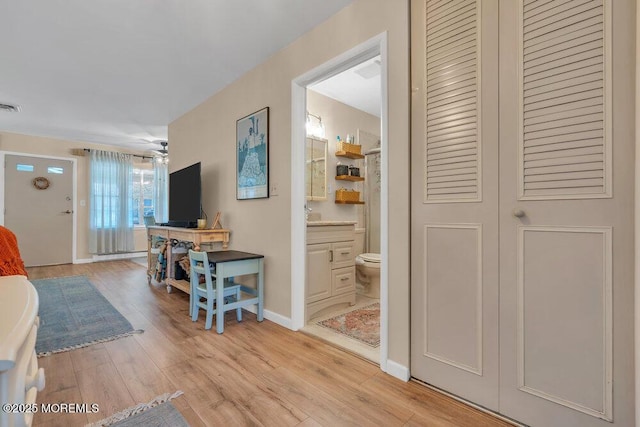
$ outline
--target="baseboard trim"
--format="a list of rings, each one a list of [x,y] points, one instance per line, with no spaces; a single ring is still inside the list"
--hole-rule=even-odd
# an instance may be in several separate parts
[[[286,317],[277,313],[264,309],[263,314],[264,318],[273,322],[288,329],[292,330],[292,322],[291,318]],[[257,310],[255,306],[244,307],[248,311],[255,314]]]
[[[291,318],[286,317],[274,312],[268,310],[264,310],[264,317],[269,320],[279,325],[288,329],[292,330],[292,322]]]
[[[409,368],[405,366],[391,360],[387,358],[386,369],[386,373],[407,383],[410,379],[410,372]]]
[[[129,258],[146,257],[147,255],[147,251],[139,251],[141,252],[120,253],[116,254],[102,255],[93,255],[92,262],[106,261],[110,260],[131,259]]]
[[[100,255],[93,255],[92,258],[76,259],[73,262],[73,264],[84,264],[96,262],[113,260],[128,259],[142,257],[147,257],[147,251],[140,251],[138,252],[122,253],[118,254]]]

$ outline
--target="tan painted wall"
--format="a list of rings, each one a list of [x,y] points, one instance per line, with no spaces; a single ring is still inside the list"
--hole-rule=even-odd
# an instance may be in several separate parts
[[[345,141],[348,133],[355,136],[358,128],[376,135],[380,135],[380,119],[377,117],[349,106],[311,90],[307,90],[307,110],[312,114],[320,116],[325,126],[325,137],[328,141],[327,176],[328,192],[326,201],[307,201],[308,206],[312,208],[313,212],[321,214],[322,219],[329,220],[354,220],[359,222],[358,227],[364,227],[363,205],[339,205],[334,203],[336,188],[356,189],[362,193],[364,184],[335,180],[337,162],[356,166],[360,168],[362,176],[364,176],[364,160],[353,160],[335,157],[336,145],[336,136],[340,136]],[[363,152],[367,150],[364,146]]]
[[[291,257],[290,192],[291,130],[291,80],[353,47],[383,32],[388,34],[389,69],[388,82],[390,195],[389,258],[389,358],[408,367],[409,361],[409,77],[409,13],[407,0],[357,0],[350,5],[267,60],[180,118],[169,124],[169,137],[171,157],[170,170],[176,170],[200,160],[203,168],[203,207],[211,219],[216,211],[222,211],[222,225],[232,230],[230,248],[265,254],[265,308],[288,318],[291,314],[291,282],[290,269]],[[236,174],[235,137],[236,120],[266,106],[270,106],[270,182],[276,184],[279,193],[267,199],[237,201],[235,197]]]
[[[4,132],[0,132],[0,150],[25,154],[30,154],[56,157],[73,158],[77,159],[77,196],[78,200],[77,207],[77,260],[91,259],[92,255],[88,251],[88,157],[80,156],[75,156],[71,153],[71,149],[84,148],[114,150],[114,147],[96,144],[84,143],[35,136],[31,136]],[[144,228],[136,228],[134,237],[135,251],[144,251],[147,247],[146,232]],[[86,206],[80,206],[81,199],[87,201]],[[118,150],[126,152],[128,150]]]

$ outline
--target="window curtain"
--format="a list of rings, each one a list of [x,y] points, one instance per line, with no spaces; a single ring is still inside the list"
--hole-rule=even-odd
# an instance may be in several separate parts
[[[134,248],[133,221],[133,156],[127,154],[95,150],[90,151],[90,185],[89,252],[95,254],[110,254],[126,252],[132,252]]]
[[[153,163],[154,167],[154,193],[153,193],[154,214],[156,223],[167,223],[169,219],[168,216],[168,165],[165,158],[155,158]]]

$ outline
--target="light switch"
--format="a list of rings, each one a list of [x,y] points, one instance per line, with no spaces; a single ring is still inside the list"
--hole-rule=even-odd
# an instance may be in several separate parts
[[[270,196],[278,196],[278,189],[279,191],[278,184],[276,183],[271,183],[270,186]]]

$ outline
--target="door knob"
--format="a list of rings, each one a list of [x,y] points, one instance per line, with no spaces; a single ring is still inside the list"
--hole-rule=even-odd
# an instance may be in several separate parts
[[[62,213],[71,214],[74,212],[70,210],[65,210],[67,211],[62,211]]]
[[[521,218],[525,216],[527,214],[521,209],[515,208],[512,212],[512,214],[514,217]]]

